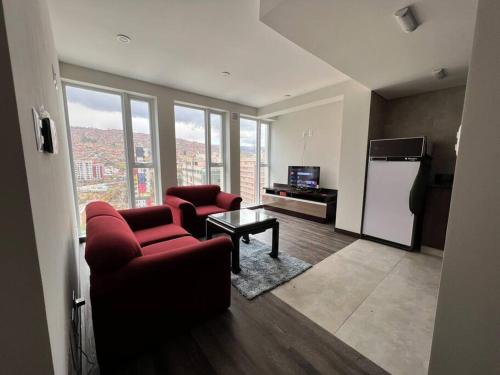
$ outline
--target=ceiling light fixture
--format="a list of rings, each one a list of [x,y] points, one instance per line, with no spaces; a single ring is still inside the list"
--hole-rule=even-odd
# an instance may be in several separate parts
[[[404,32],[408,33],[412,32],[419,26],[411,9],[411,7],[406,7],[396,11],[394,15],[397,21]]]
[[[439,80],[444,79],[447,75],[445,69],[441,68],[437,69],[434,69],[432,73],[432,74],[435,78]]]
[[[124,44],[129,44],[131,42],[131,38],[128,36],[124,34],[117,34],[116,37],[117,41]]]
[[[221,71],[221,75],[224,77],[226,77],[226,78],[231,76],[231,73],[227,71],[223,71],[222,73]]]

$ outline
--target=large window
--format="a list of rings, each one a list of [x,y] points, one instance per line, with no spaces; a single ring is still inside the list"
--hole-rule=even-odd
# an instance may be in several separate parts
[[[90,201],[101,200],[106,201],[118,209],[156,205],[159,197],[155,147],[154,104],[153,99],[130,95],[126,93],[98,89],[72,84],[64,84],[64,90],[72,156],[75,193],[81,231],[85,232],[85,207]]]
[[[225,187],[225,161],[224,146],[225,140],[224,133],[224,117],[223,113],[207,109],[203,109],[181,105],[175,105],[176,158],[177,168],[177,181],[179,186],[196,185],[210,183],[219,185],[224,191]]]
[[[260,203],[261,190],[269,184],[269,123],[242,117],[240,120],[240,193],[243,199],[243,206],[252,206]]]

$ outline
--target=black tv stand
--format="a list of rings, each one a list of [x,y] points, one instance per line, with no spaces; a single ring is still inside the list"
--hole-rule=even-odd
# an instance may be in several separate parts
[[[321,188],[319,189],[308,189],[292,187],[288,185],[275,183],[272,187],[264,188],[263,197],[263,206],[267,209],[282,212],[303,218],[320,222],[330,222],[335,218],[337,197],[337,190]]]

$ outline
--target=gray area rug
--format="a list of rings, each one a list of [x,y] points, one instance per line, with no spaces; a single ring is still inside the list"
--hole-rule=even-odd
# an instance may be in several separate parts
[[[250,244],[240,243],[240,262],[241,272],[237,275],[231,274],[232,285],[236,287],[243,296],[250,300],[265,292],[269,291],[299,275],[313,265],[288,255],[280,250],[278,259],[270,258],[271,246],[252,238]]]

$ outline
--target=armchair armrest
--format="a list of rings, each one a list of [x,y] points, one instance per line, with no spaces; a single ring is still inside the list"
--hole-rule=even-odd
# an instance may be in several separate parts
[[[191,202],[187,201],[175,196],[171,195],[166,195],[164,201],[165,204],[170,207],[172,211],[173,221],[176,225],[179,225],[183,227],[189,227],[196,218],[196,211],[195,207]]]
[[[191,206],[194,210],[194,205],[190,202],[182,199],[176,196],[170,195],[165,195],[164,203],[172,207],[180,209],[190,208]]]
[[[221,208],[225,209],[229,211],[232,210],[236,210],[240,209],[240,204],[241,206],[242,199],[239,195],[231,194],[224,192],[220,191],[216,197],[216,205]]]
[[[171,210],[168,206],[161,205],[159,206],[147,207],[130,209],[120,210],[118,211],[123,217],[133,231],[172,223],[173,222]]]

